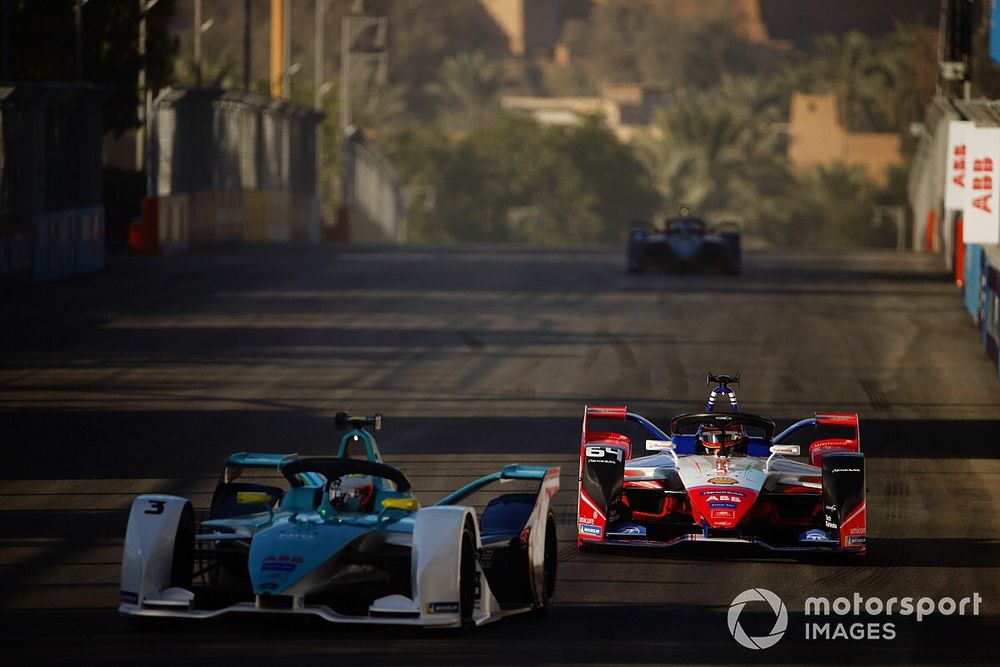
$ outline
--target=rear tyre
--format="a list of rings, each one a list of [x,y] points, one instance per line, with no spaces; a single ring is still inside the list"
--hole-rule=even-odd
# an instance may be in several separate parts
[[[539,613],[547,613],[555,592],[557,575],[558,555],[558,539],[554,516],[550,511],[546,522],[543,567],[542,597],[538,609]]]
[[[459,591],[460,597],[460,609],[461,627],[465,629],[473,626],[473,618],[477,581],[475,545],[475,534],[474,529],[470,522],[466,522],[462,537],[461,545]]]

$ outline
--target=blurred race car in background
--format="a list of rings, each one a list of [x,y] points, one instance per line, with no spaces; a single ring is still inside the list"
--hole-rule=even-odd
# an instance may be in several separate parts
[[[604,545],[636,547],[668,547],[689,541],[755,544],[777,551],[864,554],[866,549],[866,510],[865,457],[860,451],[857,414],[822,413],[798,422],[776,435],[774,421],[739,411],[732,386],[739,382],[738,376],[708,375],[714,383],[705,412],[677,415],[666,433],[643,417],[628,411],[626,407],[586,406],[580,453],[577,544],[582,548]],[[627,421],[648,438],[634,443],[622,429]],[[728,396],[731,412],[714,412],[714,403],[719,396]],[[614,430],[591,430],[595,420],[622,424]],[[807,462],[792,460],[802,449],[794,440],[808,443]]]
[[[231,454],[215,489],[206,519],[196,523],[192,502],[184,498],[158,494],[139,495],[132,503],[124,546],[119,612],[134,620],[148,622],[158,618],[209,618],[229,613],[307,614],[332,622],[397,624],[430,627],[465,627],[487,623],[518,612],[546,609],[554,592],[558,541],[550,500],[559,488],[559,468],[511,465],[469,484],[429,507],[420,507],[403,472],[383,463],[373,435],[364,427],[380,428],[381,417],[350,417],[343,413],[337,416],[338,427],[349,428],[335,456],[262,453]],[[469,501],[497,482],[505,484],[505,493],[493,495],[479,514]]]
[[[712,230],[705,221],[691,216],[689,208],[681,207],[679,217],[667,219],[662,231],[648,229],[649,223],[636,224],[630,231],[627,249],[627,270],[631,273],[643,273],[647,268],[658,267],[667,271],[690,273],[713,270],[732,275],[742,273],[741,235],[734,222],[719,231]]]

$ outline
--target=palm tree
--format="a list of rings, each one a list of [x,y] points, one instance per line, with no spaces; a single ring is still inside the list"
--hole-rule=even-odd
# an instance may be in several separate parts
[[[811,68],[806,68],[806,77],[811,78],[812,87],[831,91],[837,94],[842,122],[848,127],[855,130],[877,131],[887,129],[889,124],[883,109],[888,77],[886,70],[880,61],[876,46],[870,38],[858,31],[851,31],[840,37],[833,34],[820,35],[815,41],[820,55],[815,59]]]
[[[775,216],[773,211],[790,180],[784,154],[783,138],[775,129],[780,113],[774,101],[780,97],[750,80],[727,80],[709,94],[685,98],[660,110],[655,121],[661,137],[647,146],[647,157],[665,203],[690,203],[698,214],[715,219],[736,218],[752,228]]]
[[[446,59],[438,70],[438,81],[428,85],[428,91],[438,100],[443,118],[454,129],[466,130],[480,124],[498,109],[500,95],[513,84],[511,76],[501,63],[481,50],[454,55]]]

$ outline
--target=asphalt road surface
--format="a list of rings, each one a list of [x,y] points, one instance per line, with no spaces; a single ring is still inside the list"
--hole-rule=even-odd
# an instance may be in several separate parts
[[[445,664],[872,663],[995,662],[1000,640],[1000,384],[957,293],[933,258],[887,252],[750,251],[744,276],[625,275],[622,249],[270,247],[228,248],[157,260],[114,259],[101,275],[0,293],[0,664],[144,664],[187,663]],[[555,497],[561,541],[557,602],[547,616],[514,618],[466,633],[329,626],[321,622],[222,621],[192,623],[155,632],[137,631],[116,615],[121,546],[130,498],[139,492],[176,492],[205,507],[223,458],[233,450],[328,452],[335,441],[332,416],[339,410],[386,415],[380,443],[388,461],[404,469],[424,502],[511,461],[562,465],[562,491]],[[787,424],[821,409],[860,412],[868,463],[870,555],[861,563],[796,560],[750,550],[694,549],[651,555],[577,553],[572,528],[580,418],[585,402],[622,403],[662,424],[674,413],[702,409],[706,371],[741,373],[740,406]],[[789,613],[786,635],[772,648],[751,651],[735,643],[726,622],[730,604],[740,592],[764,587],[781,597]],[[893,597],[961,598],[979,595],[978,613],[890,616],[864,611]],[[859,615],[805,616],[806,597],[861,599]],[[751,603],[738,620],[750,636],[768,633],[776,617],[763,603]],[[833,638],[839,626],[865,635]]]

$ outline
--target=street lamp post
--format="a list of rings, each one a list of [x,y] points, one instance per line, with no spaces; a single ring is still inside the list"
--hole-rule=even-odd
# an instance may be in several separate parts
[[[341,208],[346,212],[349,205],[348,194],[350,175],[347,146],[349,140],[351,123],[351,83],[354,67],[359,64],[373,62],[379,65],[379,78],[384,79],[387,73],[388,57],[384,47],[386,42],[387,21],[386,17],[349,16],[342,18],[341,45],[339,118],[341,186]],[[373,27],[376,31],[373,43],[374,50],[364,51],[354,51],[352,47],[354,42],[360,34]]]

